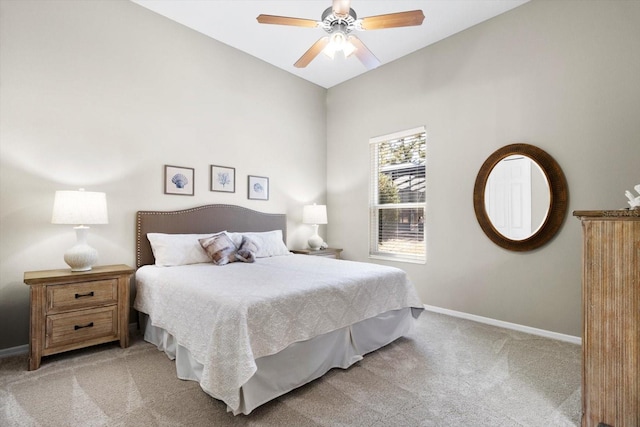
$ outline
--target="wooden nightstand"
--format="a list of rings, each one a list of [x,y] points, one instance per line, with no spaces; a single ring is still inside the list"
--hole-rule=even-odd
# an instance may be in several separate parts
[[[298,254],[311,255],[316,256],[320,256],[330,258],[340,259],[340,255],[343,249],[335,248],[327,248],[325,249],[321,249],[317,250],[307,249],[292,250],[293,253]]]
[[[128,347],[129,285],[134,269],[126,265],[97,266],[87,272],[72,272],[68,269],[24,272],[24,281],[30,288],[30,333],[29,370],[39,369],[41,357],[93,345],[119,340],[122,348]]]

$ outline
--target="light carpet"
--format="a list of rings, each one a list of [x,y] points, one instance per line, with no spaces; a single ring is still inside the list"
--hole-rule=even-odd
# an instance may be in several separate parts
[[[116,344],[108,344],[43,358],[41,369],[27,372],[27,355],[0,358],[0,426],[366,426],[578,426],[580,418],[581,353],[580,346],[425,311],[419,319],[416,332],[368,355],[347,370],[334,369],[321,378],[260,407],[248,416],[227,414],[225,405],[204,393],[196,382],[177,380],[174,363],[134,331],[130,348],[122,349]]]

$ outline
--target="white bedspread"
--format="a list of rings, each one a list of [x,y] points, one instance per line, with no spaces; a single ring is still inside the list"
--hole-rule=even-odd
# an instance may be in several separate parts
[[[234,411],[239,405],[239,389],[256,371],[255,359],[279,352],[294,342],[303,341],[388,311],[406,307],[423,308],[422,304],[404,271],[392,267],[303,255],[291,255],[257,259],[254,264],[234,263],[224,266],[200,264],[171,267],[143,266],[136,273],[137,293],[134,308],[149,315],[152,324],[165,329],[175,337],[180,345],[187,347],[195,359],[204,365],[200,385],[206,392],[223,401]]]

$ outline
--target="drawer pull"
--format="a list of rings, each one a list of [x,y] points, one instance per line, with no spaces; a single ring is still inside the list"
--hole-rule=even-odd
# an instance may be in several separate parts
[[[89,323],[85,325],[76,325],[74,326],[74,330],[80,330],[78,329],[93,327],[94,323],[92,322]]]
[[[91,291],[91,292],[83,294],[80,294],[76,293],[75,296],[76,299],[84,297],[93,297],[94,295],[94,291]]]

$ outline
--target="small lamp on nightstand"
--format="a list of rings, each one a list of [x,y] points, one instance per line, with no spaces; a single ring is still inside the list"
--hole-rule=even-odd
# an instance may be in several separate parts
[[[71,267],[71,271],[89,271],[97,261],[98,257],[97,250],[87,244],[87,237],[89,228],[86,224],[108,224],[106,194],[101,192],[88,192],[81,189],[77,191],[56,191],[51,222],[55,224],[75,224],[77,244],[65,252],[64,257],[65,262]]]
[[[325,205],[316,205],[315,203],[312,205],[305,205],[303,209],[303,223],[313,225],[314,229],[314,234],[309,238],[308,243],[311,250],[319,250],[324,242],[322,238],[318,234],[318,226],[321,224],[327,224],[327,213]]]

